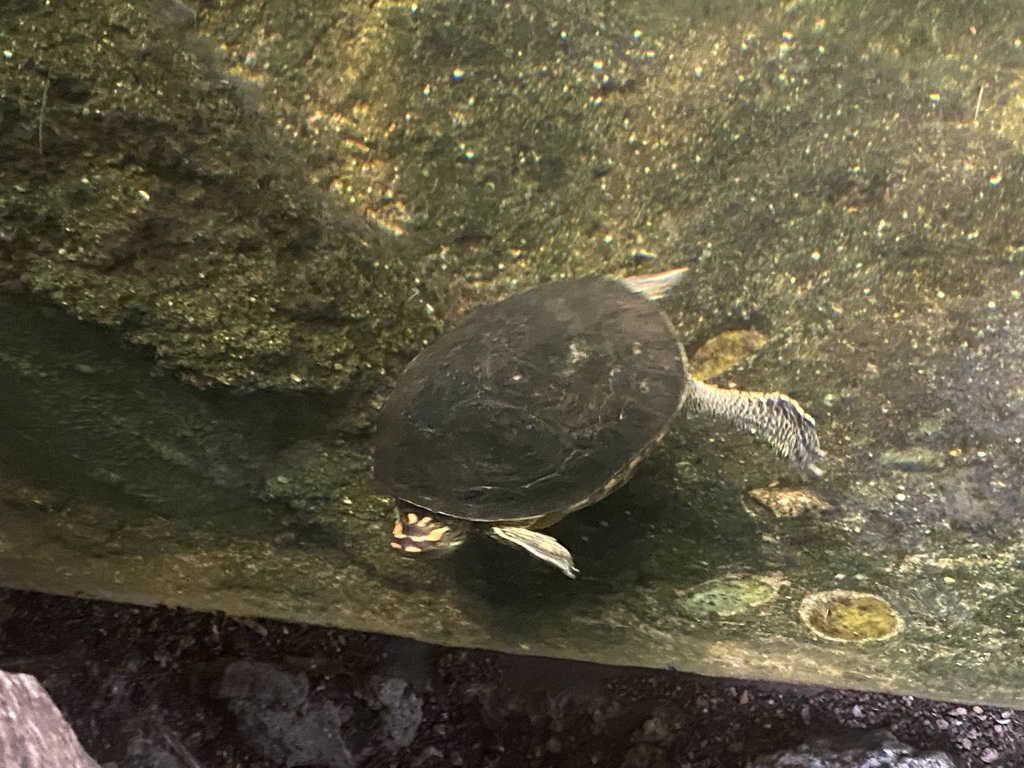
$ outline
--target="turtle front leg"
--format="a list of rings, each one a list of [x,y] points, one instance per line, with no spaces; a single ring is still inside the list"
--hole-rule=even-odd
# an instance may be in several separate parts
[[[527,528],[506,526],[494,526],[489,529],[490,535],[499,541],[522,548],[535,557],[556,567],[570,578],[575,578],[578,571],[574,565],[571,553],[553,537]]]

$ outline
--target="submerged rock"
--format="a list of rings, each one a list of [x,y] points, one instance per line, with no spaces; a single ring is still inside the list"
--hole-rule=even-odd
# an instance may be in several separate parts
[[[247,734],[252,747],[268,759],[287,767],[314,764],[337,768],[350,768],[358,764],[343,739],[343,727],[352,717],[352,709],[331,702],[310,700],[309,680],[302,674],[286,672],[271,664],[254,661],[243,660],[231,663],[226,669],[221,680],[219,693],[237,718],[242,732]]]
[[[99,768],[98,764],[85,752],[71,728],[39,682],[31,675],[0,672],[0,765],[11,768]]]
[[[900,742],[888,731],[879,730],[870,732],[854,731],[831,735],[809,741],[797,748],[756,759],[748,768],[956,768],[951,758],[945,753],[934,751],[920,752],[909,746]]]
[[[350,690],[336,680],[313,687],[306,672],[286,670],[263,661],[239,660],[229,664],[222,675],[218,694],[236,718],[251,747],[266,758],[284,766],[322,765],[331,768],[352,768],[375,765],[375,756],[400,750],[412,744],[423,717],[422,699],[401,678],[374,676],[364,685]],[[328,695],[325,686],[332,687]]]

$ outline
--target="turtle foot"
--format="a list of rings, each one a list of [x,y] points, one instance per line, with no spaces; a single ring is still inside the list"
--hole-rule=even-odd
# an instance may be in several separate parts
[[[632,291],[642,294],[649,300],[655,301],[664,297],[677,285],[688,270],[688,267],[682,267],[654,274],[633,276],[620,280],[624,285]]]
[[[778,392],[766,393],[718,388],[696,380],[691,380],[685,405],[688,409],[722,418],[750,432],[760,440],[770,445],[782,456],[788,459],[801,469],[818,477],[823,473],[818,463],[825,455],[820,446],[815,420],[793,398]]]
[[[489,532],[492,537],[507,544],[519,547],[525,550],[535,557],[554,566],[570,578],[575,578],[579,570],[575,568],[571,553],[561,544],[551,536],[525,528],[506,526],[493,526]]]

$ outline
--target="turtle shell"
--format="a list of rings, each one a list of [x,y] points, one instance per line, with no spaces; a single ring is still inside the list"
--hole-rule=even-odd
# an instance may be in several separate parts
[[[655,303],[610,278],[587,277],[549,283],[474,311],[463,323],[441,336],[409,364],[379,415],[374,469],[379,482],[400,499],[432,511],[467,520],[487,522],[526,520],[572,511],[602,498],[627,479],[638,462],[663,434],[686,393],[686,361],[672,328]]]

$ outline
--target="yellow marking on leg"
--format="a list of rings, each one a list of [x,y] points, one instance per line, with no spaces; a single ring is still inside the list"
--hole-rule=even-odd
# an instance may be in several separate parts
[[[426,525],[431,523],[432,521],[432,517],[428,516],[424,516],[419,519],[419,524],[422,525]]]
[[[398,549],[400,550],[403,549],[403,545],[398,542],[394,541],[393,540],[390,544],[391,548]]]
[[[403,526],[400,520],[396,520],[393,528],[392,535],[395,538],[405,538],[407,537],[404,531]]]
[[[423,552],[422,548],[411,545],[407,545],[402,548],[404,552],[413,553],[421,553]]]
[[[410,524],[416,524],[419,518],[416,513],[409,512],[406,516],[407,519]]]
[[[422,535],[415,535],[407,537],[413,541],[418,542],[436,542],[441,540],[445,533],[446,533],[451,529],[447,526],[444,526],[433,529],[429,533]]]

